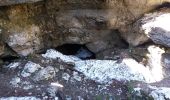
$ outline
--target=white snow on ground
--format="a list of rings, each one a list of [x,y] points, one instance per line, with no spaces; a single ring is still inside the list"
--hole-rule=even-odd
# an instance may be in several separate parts
[[[155,80],[153,80],[152,76],[149,70],[150,69],[146,67],[132,59],[125,59],[120,63],[115,62],[117,61],[111,60],[81,60],[78,58],[74,56],[68,56],[64,55],[61,53],[52,49],[51,49],[46,52],[47,53],[42,55],[43,57],[48,58],[54,59],[58,58],[65,62],[71,62],[75,64],[75,69],[80,72],[81,72],[86,76],[91,79],[96,81],[100,83],[111,83],[113,79],[120,80],[120,81],[123,80],[128,81],[132,80],[143,81],[148,83],[153,82],[155,82]]]
[[[30,97],[32,96],[28,97],[0,97],[0,100],[41,100],[41,99],[34,97]]]
[[[24,66],[23,72],[22,70],[21,75],[23,77],[28,77],[29,76],[36,71],[42,67],[38,64],[34,63],[30,61]]]
[[[46,50],[48,51],[44,54],[41,55],[45,58],[49,58],[54,59],[59,58],[65,62],[73,62],[74,63],[76,61],[80,60],[78,57],[74,56],[70,56],[64,55],[61,53],[55,50],[51,49],[48,49],[50,50]]]
[[[150,95],[151,96],[155,99],[153,100],[169,100],[170,98],[170,88],[164,87],[160,87],[162,88],[158,88],[151,92]]]

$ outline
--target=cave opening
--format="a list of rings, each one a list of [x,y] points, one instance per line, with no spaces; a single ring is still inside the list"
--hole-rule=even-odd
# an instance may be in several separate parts
[[[64,44],[62,45],[55,48],[55,49],[60,52],[64,54],[65,55],[72,55],[76,56],[81,59],[83,60],[92,59],[96,59],[95,53],[94,53],[88,49],[85,45],[79,44]]]

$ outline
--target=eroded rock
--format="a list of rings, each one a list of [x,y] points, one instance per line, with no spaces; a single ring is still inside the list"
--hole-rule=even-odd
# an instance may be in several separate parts
[[[54,78],[56,74],[55,71],[55,69],[51,66],[49,66],[41,70],[34,75],[33,80],[39,82],[37,81],[48,80]]]
[[[169,27],[168,27],[170,12],[169,8],[165,8],[158,11],[151,13],[147,14],[143,17],[137,21],[132,25],[127,26],[127,28],[122,28],[121,33],[122,31],[122,35],[126,41],[128,41],[131,45],[136,46],[142,44],[146,42],[150,39],[154,42],[154,43],[163,45],[168,47],[170,46],[169,41],[170,43],[169,37],[170,39],[169,31]]]
[[[0,6],[4,6],[17,4],[26,3],[32,3],[40,1],[43,1],[41,0],[0,0]]]

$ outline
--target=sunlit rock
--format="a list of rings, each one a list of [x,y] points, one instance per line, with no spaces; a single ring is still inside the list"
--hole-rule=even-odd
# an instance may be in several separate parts
[[[159,47],[157,46],[149,46],[148,49],[149,54],[147,54],[148,58],[148,65],[150,68],[150,70],[155,81],[161,81],[165,76],[164,77],[164,72],[163,67],[161,61],[163,52],[164,54],[165,52],[165,51]]]
[[[156,11],[152,13],[145,14],[142,18],[138,20],[132,25],[126,26],[128,27],[124,28],[121,29],[122,35],[126,41],[128,41],[131,45],[136,46],[142,44],[146,42],[150,39],[154,42],[154,43],[163,45],[169,47],[170,47],[170,32],[169,26],[168,28],[170,22],[169,18],[170,16],[170,12],[169,8],[165,8],[158,11]]]
[[[166,87],[162,87],[158,88],[154,90],[150,93],[150,97],[151,95],[154,99],[155,100],[166,100],[170,99],[170,88]]]
[[[151,82],[155,80],[152,79],[151,72],[150,74],[149,69],[145,68],[146,67],[136,62],[135,60],[131,59],[125,59],[121,62],[123,63],[117,63],[116,61],[110,60],[93,60],[79,61],[75,62],[75,69],[82,73],[89,78],[101,83],[111,83],[115,78],[115,80],[124,81],[136,80],[137,81]]]
[[[61,53],[53,49],[51,49],[47,50],[48,51],[44,54],[42,54],[43,57],[49,59],[58,59],[56,58],[60,59],[65,62],[73,62],[74,63],[76,61],[80,60],[80,59],[74,56],[70,56],[64,55]]]

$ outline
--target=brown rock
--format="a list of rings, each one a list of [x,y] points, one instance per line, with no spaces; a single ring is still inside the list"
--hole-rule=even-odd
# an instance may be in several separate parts
[[[0,6],[12,5],[15,4],[28,3],[32,3],[40,1],[43,1],[41,0],[0,0]]]

